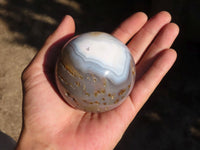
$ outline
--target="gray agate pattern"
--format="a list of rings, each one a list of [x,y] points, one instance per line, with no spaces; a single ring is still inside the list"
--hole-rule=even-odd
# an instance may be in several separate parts
[[[135,79],[135,64],[133,59],[130,53],[128,48],[120,41],[114,37],[109,34],[101,32],[88,32],[90,33],[85,33],[78,36],[69,41],[63,48],[59,57],[58,61],[56,65],[56,82],[59,90],[61,94],[68,104],[75,108],[88,112],[103,112],[108,111],[117,107],[126,99],[133,87]]]

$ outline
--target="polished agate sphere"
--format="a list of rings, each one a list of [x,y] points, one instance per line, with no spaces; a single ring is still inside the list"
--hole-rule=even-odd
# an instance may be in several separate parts
[[[131,54],[127,46],[120,41],[116,38],[109,34],[101,32],[88,32],[80,35],[68,41],[62,49],[56,65],[56,80],[57,86],[61,94],[68,104],[75,108],[88,112],[104,112],[113,109],[118,106],[126,99],[133,87],[135,79],[135,64]]]

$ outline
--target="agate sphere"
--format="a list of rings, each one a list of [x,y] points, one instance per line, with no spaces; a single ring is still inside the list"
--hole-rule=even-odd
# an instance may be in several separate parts
[[[75,37],[66,43],[62,49],[56,65],[55,73],[56,77],[56,83],[59,90],[62,96],[67,103],[73,107],[87,112],[103,112],[108,111],[115,108],[121,104],[127,97],[130,93],[133,87],[135,79],[136,72],[135,71],[135,64],[131,54],[128,49],[126,45],[112,35],[102,32],[88,32]]]

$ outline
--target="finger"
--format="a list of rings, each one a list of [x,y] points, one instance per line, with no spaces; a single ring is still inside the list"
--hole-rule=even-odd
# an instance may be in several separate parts
[[[162,27],[171,21],[171,15],[167,12],[163,11],[157,14],[146,23],[142,28],[133,38],[129,43],[128,46],[133,56],[136,63],[138,62],[138,61],[141,57],[147,48],[153,40]]]
[[[152,65],[149,69],[140,79],[136,80],[136,82],[132,92],[131,95],[130,95],[135,109],[138,111],[140,110],[143,105],[147,100],[162,79],[175,62],[177,55],[175,51],[171,49],[167,49],[167,50],[162,51],[159,55],[155,60]]]
[[[144,55],[140,61],[137,65],[138,70],[137,71],[137,77],[140,77],[148,68],[153,62],[154,58],[159,52],[165,49],[169,49],[176,38],[179,32],[179,28],[176,24],[172,23],[168,24],[164,27],[163,28],[159,33],[155,40],[148,49],[148,50]]]
[[[74,34],[75,30],[75,23],[73,19],[70,15],[66,15],[63,19],[59,26],[58,27],[54,32],[54,33],[50,35],[46,41],[45,45],[46,43],[46,45],[54,43],[59,39],[60,39],[66,36],[66,35],[73,34]]]
[[[102,113],[104,116],[104,121],[107,120],[107,123],[112,122],[111,124],[113,125],[117,125],[117,127],[121,137],[124,132],[127,128],[130,123],[147,100],[156,87],[167,72],[173,64],[176,58],[176,52],[173,50],[168,50],[170,49],[163,51],[160,55],[154,62],[154,63],[148,71],[140,80],[136,81],[135,85],[132,92],[125,102],[123,102],[120,106],[113,110],[108,112]],[[114,118],[114,120],[110,119]]]
[[[49,37],[46,41],[43,47],[38,53],[34,59],[33,61],[35,65],[39,65],[37,66],[42,67],[43,62],[45,58],[45,56],[47,52],[48,51],[50,46],[51,46],[57,42],[59,42],[59,44],[62,44],[64,43],[62,42],[68,40],[69,36],[72,36],[74,34],[75,30],[75,24],[73,18],[70,16],[68,15],[64,17],[64,18],[58,27],[53,34],[49,36]],[[58,45],[58,44],[56,45],[57,47]]]
[[[122,23],[116,30],[114,30],[112,34],[117,38],[123,42],[124,43],[128,42],[136,32],[138,32],[139,29],[145,24],[147,20],[147,16],[146,14],[142,12],[139,12],[134,14],[128,18],[123,22]]]

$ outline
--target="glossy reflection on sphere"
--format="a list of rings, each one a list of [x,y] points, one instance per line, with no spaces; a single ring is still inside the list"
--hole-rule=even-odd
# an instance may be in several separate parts
[[[120,41],[114,37],[109,34],[101,32],[88,32],[90,33],[85,33],[78,36],[69,41],[63,48],[59,57],[58,61],[56,65],[56,82],[59,90],[64,99],[73,107],[88,112],[102,112],[110,110],[120,105],[124,101],[131,91],[134,84],[135,78],[135,64],[133,59],[130,53],[128,48]]]

